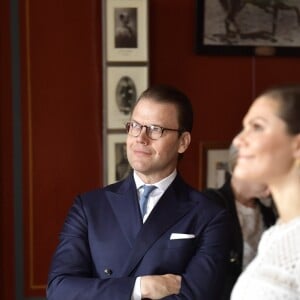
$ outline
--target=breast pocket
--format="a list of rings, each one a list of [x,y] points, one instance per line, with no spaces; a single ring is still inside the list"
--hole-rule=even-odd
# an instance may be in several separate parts
[[[162,274],[166,272],[169,273],[173,273],[178,274],[184,272],[189,262],[195,253],[197,246],[196,239],[178,239],[174,240],[169,240],[166,246],[162,251],[161,261],[160,266]]]
[[[196,239],[194,238],[190,238],[188,239],[175,239],[171,240],[171,238],[168,242],[167,248],[187,248],[194,247],[196,243]]]

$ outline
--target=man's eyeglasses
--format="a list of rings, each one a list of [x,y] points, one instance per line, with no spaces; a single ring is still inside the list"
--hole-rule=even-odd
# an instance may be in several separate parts
[[[146,133],[149,138],[153,140],[157,140],[158,139],[162,136],[163,132],[167,130],[169,131],[173,131],[182,132],[182,131],[178,129],[174,129],[166,128],[155,125],[142,125],[136,122],[132,121],[128,122],[127,122],[125,126],[128,134],[132,136],[137,137],[139,136],[144,126],[146,129]]]

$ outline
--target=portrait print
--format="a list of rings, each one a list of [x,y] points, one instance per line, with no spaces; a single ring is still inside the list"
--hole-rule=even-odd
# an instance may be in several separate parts
[[[116,159],[115,174],[116,181],[122,180],[122,179],[126,178],[129,173],[130,173],[131,169],[130,165],[127,158],[126,147],[126,143],[116,143],[115,146],[115,155]]]
[[[130,62],[147,63],[149,58],[148,55],[149,50],[148,47],[148,0],[103,0],[104,8],[104,26],[105,30],[104,32],[106,52],[105,52],[107,63],[116,62],[121,63]]]
[[[136,86],[132,78],[128,76],[122,76],[117,84],[116,91],[116,100],[118,108],[120,112],[126,115],[129,115],[133,107],[136,100],[137,95]]]
[[[137,48],[137,8],[115,8],[115,48]]]
[[[104,180],[106,180],[106,184],[113,183],[126,177],[126,175],[130,172],[131,168],[127,159],[126,147],[126,143],[127,133],[111,133],[106,136],[107,140],[107,159],[105,162],[105,176]]]
[[[107,129],[124,129],[126,123],[129,119],[130,113],[139,95],[148,87],[148,66],[109,66],[107,69],[107,94],[106,98],[107,112]]]

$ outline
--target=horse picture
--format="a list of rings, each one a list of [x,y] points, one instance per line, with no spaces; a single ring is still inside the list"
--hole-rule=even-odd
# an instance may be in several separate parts
[[[248,45],[255,46],[259,45],[270,46],[300,46],[300,0],[204,0],[204,43],[208,45]]]

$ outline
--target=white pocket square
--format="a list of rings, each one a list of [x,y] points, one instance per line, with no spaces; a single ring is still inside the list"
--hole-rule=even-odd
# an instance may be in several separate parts
[[[193,234],[176,233],[175,233],[172,233],[170,237],[170,240],[181,239],[191,239],[195,238],[195,235]]]

